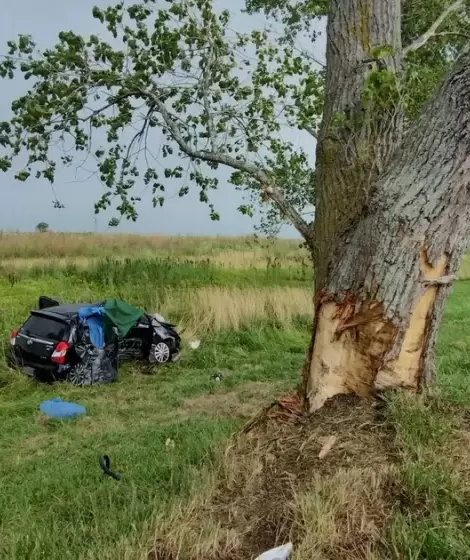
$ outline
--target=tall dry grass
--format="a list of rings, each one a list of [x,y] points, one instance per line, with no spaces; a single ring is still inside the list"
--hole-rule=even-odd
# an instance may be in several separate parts
[[[262,247],[251,237],[221,237],[146,235],[129,234],[61,233],[0,233],[0,259],[60,258],[89,257],[123,256],[130,257],[137,255],[141,257],[165,254],[206,256],[226,251],[263,251]],[[270,247],[273,253],[281,254],[298,251],[299,242],[295,240],[278,240]]]
[[[259,322],[269,323],[281,328],[299,327],[299,320],[308,322],[313,316],[312,291],[307,288],[272,287],[260,288],[237,288],[208,286],[199,289],[187,288],[167,288],[163,290],[153,289],[153,294],[145,297],[146,303],[132,302],[139,307],[151,313],[160,313],[168,320],[177,324],[179,332],[187,339],[204,335],[210,332],[253,328]],[[2,300],[4,313],[0,315],[0,337],[5,336],[23,320],[28,311],[37,305],[37,298],[42,292],[53,296],[64,302],[90,302],[113,296],[123,297],[117,293],[95,292],[91,293],[84,288],[80,288],[76,291],[65,290],[62,294],[49,292],[45,289],[37,292],[29,292],[18,297],[7,296]]]
[[[205,255],[196,255],[184,253],[158,253],[162,255],[169,255],[176,261],[191,260],[195,262],[205,261],[218,266],[237,269],[250,268],[289,268],[303,266],[311,267],[311,262],[307,254],[295,251],[281,255],[277,254],[271,249],[258,248],[258,250],[242,251],[243,250],[222,251]],[[51,257],[34,257],[26,258],[22,257],[6,258],[0,258],[0,266],[4,269],[9,269],[13,271],[18,271],[36,268],[49,267],[51,263]],[[53,263],[56,268],[65,268],[71,266],[79,268],[88,268],[103,260],[102,256],[77,256],[73,257],[54,257]],[[142,257],[154,258],[158,255],[144,252],[134,252],[133,254],[123,255],[113,255],[113,260],[118,261],[143,259]]]
[[[161,313],[167,317],[181,317],[180,325],[183,331],[187,336],[210,331],[233,330],[239,330],[248,327],[256,321],[270,321],[287,327],[300,317],[313,317],[313,302],[311,290],[302,288],[250,288],[246,289],[232,288],[206,287],[193,291],[184,290],[178,291],[171,291],[165,295],[164,300],[157,304]]]

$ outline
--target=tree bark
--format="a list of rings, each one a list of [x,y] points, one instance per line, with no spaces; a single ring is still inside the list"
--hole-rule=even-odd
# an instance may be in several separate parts
[[[326,279],[329,258],[338,234],[360,215],[372,185],[401,138],[403,118],[400,102],[388,107],[379,107],[372,100],[365,100],[364,88],[368,75],[379,67],[384,70],[399,74],[402,62],[401,49],[401,0],[331,0],[327,29],[327,66],[324,111],[317,144],[316,157],[315,274],[317,289]],[[392,49],[392,54],[378,61],[373,58],[374,48],[388,46]]]
[[[304,393],[310,411],[320,408],[326,400],[338,394],[352,392],[365,397],[390,387],[402,387],[417,391],[433,378],[433,351],[445,301],[467,245],[470,227],[470,53],[465,52],[439,91],[401,143],[401,121],[387,118],[387,122],[379,122],[371,142],[390,143],[391,149],[385,148],[378,164],[370,161],[363,164],[357,145],[345,167],[341,160],[329,161],[325,154],[327,124],[321,132],[317,156],[321,174],[316,233],[317,248],[315,314],[312,342],[304,376]],[[339,44],[332,27],[344,7],[353,8],[356,22],[362,4],[357,0],[334,0],[332,9],[334,18],[329,26],[328,41]],[[393,0],[373,0],[372,4],[379,4],[388,21],[399,27],[396,17],[400,2]],[[387,31],[398,42],[398,32]],[[359,187],[367,171],[363,192]],[[328,86],[334,91],[332,74]],[[342,184],[347,189],[341,201]],[[335,149],[337,155],[341,147],[338,140]],[[330,117],[325,106],[326,123]],[[380,16],[374,11],[380,26]],[[360,167],[361,173],[353,174]]]

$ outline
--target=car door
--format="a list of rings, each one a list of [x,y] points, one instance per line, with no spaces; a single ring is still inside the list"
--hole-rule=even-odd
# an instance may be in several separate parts
[[[139,320],[124,338],[119,340],[119,357],[121,360],[132,359],[143,359],[147,356],[149,343],[148,342],[149,334],[150,330],[148,320],[144,315]]]

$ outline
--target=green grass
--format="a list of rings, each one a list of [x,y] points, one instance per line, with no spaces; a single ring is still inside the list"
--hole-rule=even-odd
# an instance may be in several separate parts
[[[257,405],[260,387],[264,386],[267,394],[280,394],[295,383],[303,359],[307,336],[301,332],[284,333],[260,326],[258,330],[247,332],[223,332],[203,339],[200,349],[184,356],[179,364],[161,370],[158,375],[145,375],[137,368],[125,367],[118,382],[110,386],[81,389],[62,384],[36,385],[14,373],[3,371],[0,376],[0,420],[2,427],[0,442],[0,475],[2,482],[0,497],[0,557],[9,559],[62,558],[121,558],[127,548],[144,544],[147,525],[175,499],[180,499],[189,494],[199,470],[210,468],[217,449],[222,449],[229,435],[249,417]],[[87,407],[88,416],[72,421],[41,421],[38,403],[55,396],[79,402]],[[101,478],[97,458],[103,454],[109,454],[114,468],[124,476],[120,482]],[[237,390],[240,397],[233,402],[235,412],[230,418],[217,403],[227,404]],[[212,376],[223,370],[223,382],[216,383]],[[164,445],[168,438],[174,441],[174,448]],[[252,410],[246,408],[251,398]]]
[[[65,384],[39,385],[6,368],[0,356],[0,557],[11,560],[145,558],[156,518],[189,496],[203,473],[213,470],[231,434],[267,401],[288,391],[297,383],[309,337],[310,319],[308,309],[288,323],[271,319],[268,310],[238,330],[203,331],[199,350],[185,350],[180,361],[149,376],[146,369],[130,364],[121,369],[119,382],[108,386],[77,388]],[[470,282],[459,281],[449,301],[437,348],[438,377],[437,396],[420,399],[394,397],[388,415],[395,429],[399,455],[394,504],[383,537],[388,559],[470,559],[469,521],[470,472],[458,451],[466,450],[458,431],[470,429],[465,416],[470,408]],[[196,291],[219,287],[228,298],[231,289],[243,290],[247,298],[260,297],[254,290],[286,290],[296,287],[309,291],[312,274],[303,267],[265,269],[220,267],[208,262],[179,261],[147,255],[139,259],[120,262],[103,260],[86,267],[36,267],[0,274],[0,336],[4,341],[42,294],[54,296],[64,301],[88,301],[116,295],[152,312],[168,305],[174,319],[182,321]],[[68,422],[46,421],[38,411],[39,402],[57,396],[86,405],[87,416]],[[97,459],[102,454],[110,455],[113,468],[123,476],[119,482],[101,476]],[[200,252],[196,243],[187,248],[176,244],[173,251]],[[222,241],[223,250],[240,249],[240,242]],[[101,258],[104,250],[95,243],[88,253]],[[61,252],[62,237],[51,239],[55,253]],[[28,248],[31,255],[42,256],[35,242]],[[12,256],[18,250],[13,243],[3,254]],[[222,373],[222,383],[215,383],[214,374]],[[148,241],[147,251],[152,250],[154,241]],[[127,240],[126,252],[135,240]]]
[[[401,486],[401,501],[392,520],[389,537],[389,546],[395,553],[397,558],[440,560],[470,559],[470,536],[468,525],[470,520],[468,466],[469,452],[459,453],[459,446],[465,445],[465,441],[458,442],[455,438],[455,430],[459,423],[458,415],[451,413],[445,400],[417,401],[412,402],[408,399],[399,398],[394,401],[392,409],[401,450],[401,467],[398,481]]]
[[[41,258],[71,258],[75,257],[104,258],[110,255],[125,257],[137,254],[143,258],[150,258],[156,255],[206,257],[223,252],[267,251],[271,254],[281,257],[290,254],[299,254],[299,240],[277,240],[273,243],[266,241],[256,242],[252,236],[242,237],[206,237],[184,236],[142,235],[129,234],[57,233],[52,232],[43,234],[33,233],[4,233],[0,232],[0,260],[16,258],[24,259]]]
[[[212,286],[235,287],[254,287],[291,285],[306,285],[312,281],[312,271],[310,266],[283,268],[268,267],[264,269],[253,268],[241,269],[223,268],[207,261],[176,260],[170,257],[149,259],[128,258],[121,260],[105,259],[90,263],[88,267],[79,267],[72,264],[60,268],[51,263],[18,270],[12,272],[9,267],[0,267],[0,277],[8,286],[30,280],[68,282],[72,281],[97,287],[124,289],[138,279],[139,284],[151,283],[158,285],[176,287],[180,286],[191,287]]]
[[[173,501],[188,495],[200,471],[210,469],[218,450],[223,449],[229,435],[258,409],[259,398],[282,394],[295,383],[303,360],[308,337],[307,323],[297,321],[298,330],[278,330],[264,316],[247,329],[206,334],[198,351],[185,351],[180,362],[151,375],[137,366],[126,366],[121,370],[119,382],[109,386],[80,389],[65,384],[39,385],[7,369],[0,363],[0,475],[2,482],[0,497],[0,558],[121,558],[131,550],[131,558],[137,557],[139,546],[147,547],[146,535],[156,517]],[[13,327],[19,325],[40,295],[51,295],[63,301],[89,301],[115,296],[152,311],[171,304],[173,319],[182,319],[197,289],[210,287],[248,289],[276,286],[308,285],[299,270],[240,270],[217,267],[207,262],[176,261],[164,258],[118,262],[107,259],[83,268],[32,267],[10,274],[4,270],[0,283],[3,312],[0,317],[0,335],[4,341]],[[87,407],[87,416],[71,422],[44,421],[38,409],[39,402],[56,396],[79,402]],[[101,478],[97,457],[109,453],[115,469],[124,476],[121,482]],[[217,385],[213,375],[221,372],[224,380]],[[164,445],[168,439],[174,440],[174,448]]]
[[[392,420],[395,426],[401,455],[401,466],[400,470],[401,502],[396,511],[391,523],[388,546],[398,558],[409,560],[462,560],[470,558],[470,471],[469,466],[470,454],[468,434],[469,424],[464,421],[470,410],[470,386],[468,382],[468,373],[470,345],[470,282],[462,281],[457,283],[448,303],[437,347],[438,372],[437,383],[438,394],[420,399],[398,396],[393,399],[390,411]]]

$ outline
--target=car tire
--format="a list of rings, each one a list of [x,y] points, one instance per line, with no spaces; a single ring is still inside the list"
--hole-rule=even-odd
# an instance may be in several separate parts
[[[160,341],[155,341],[150,348],[149,361],[151,364],[162,365],[168,362],[172,359],[172,354],[171,347],[169,341],[162,340]]]
[[[68,372],[67,377],[67,381],[73,385],[79,386],[83,386],[92,385],[92,381],[90,377],[89,371],[86,365],[79,363]]]

